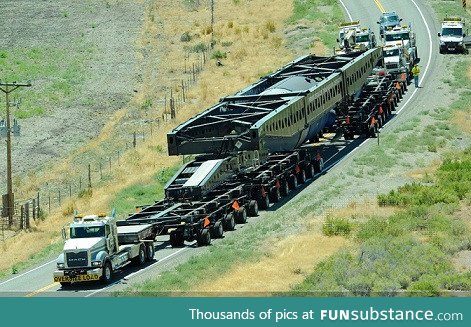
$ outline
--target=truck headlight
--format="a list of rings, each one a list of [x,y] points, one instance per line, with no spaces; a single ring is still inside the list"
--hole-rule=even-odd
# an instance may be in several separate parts
[[[100,261],[93,261],[92,264],[93,267],[100,267],[102,264],[102,262]]]
[[[444,41],[440,41],[440,45],[445,45],[445,42]]]
[[[463,45],[463,41],[461,41],[458,43],[461,47]]]
[[[63,269],[65,267],[64,264],[65,263],[57,263],[57,268],[59,269]]]

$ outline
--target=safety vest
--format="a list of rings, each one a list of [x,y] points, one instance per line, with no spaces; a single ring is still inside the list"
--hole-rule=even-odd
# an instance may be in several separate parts
[[[412,69],[412,72],[413,76],[419,76],[420,72],[420,70],[418,66],[414,66]]]

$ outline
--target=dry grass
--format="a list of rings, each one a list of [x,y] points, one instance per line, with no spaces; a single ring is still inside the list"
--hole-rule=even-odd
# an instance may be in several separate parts
[[[267,253],[265,257],[259,261],[243,264],[239,264],[217,279],[212,281],[211,286],[211,292],[226,294],[227,291],[233,294],[240,292],[248,293],[283,292],[289,291],[293,285],[301,282],[307,275],[313,271],[316,264],[327,257],[331,255],[347,243],[346,239],[341,237],[326,237],[321,234],[320,227],[316,230],[307,232],[299,235],[292,235],[280,241],[274,243],[271,251]],[[198,294],[198,292],[207,292],[207,285],[201,285],[200,287],[192,290],[191,294]]]

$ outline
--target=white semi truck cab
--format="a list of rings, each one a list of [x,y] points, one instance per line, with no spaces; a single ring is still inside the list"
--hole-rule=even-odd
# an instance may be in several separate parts
[[[459,17],[446,17],[442,22],[441,28],[441,32],[438,33],[439,40],[440,42],[439,51],[441,54],[451,52],[463,53],[467,53],[468,51],[465,44],[464,39],[466,35],[464,30],[465,26],[465,20]]]
[[[152,261],[154,254],[154,242],[155,235],[152,224],[129,224],[125,222],[117,222],[115,216],[97,215],[75,216],[73,222],[63,228],[62,234],[65,241],[63,249],[57,260],[57,269],[53,275],[54,282],[58,282],[63,286],[67,286],[74,282],[92,281],[99,280],[104,283],[109,283],[115,271],[130,263],[142,265],[147,261]]]

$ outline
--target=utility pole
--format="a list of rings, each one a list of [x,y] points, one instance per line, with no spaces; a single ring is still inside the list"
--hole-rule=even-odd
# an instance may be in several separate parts
[[[211,0],[211,50],[214,46],[214,0]]]
[[[12,174],[11,151],[11,133],[10,114],[10,110],[9,93],[14,91],[20,87],[30,87],[32,82],[28,81],[27,83],[19,83],[15,82],[11,83],[5,82],[0,81],[0,90],[5,93],[6,101],[6,123],[7,135],[6,139],[7,149],[7,195],[6,200],[8,220],[9,227],[13,222],[14,200],[12,188]]]

